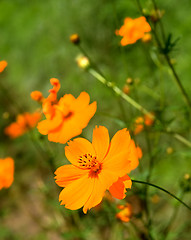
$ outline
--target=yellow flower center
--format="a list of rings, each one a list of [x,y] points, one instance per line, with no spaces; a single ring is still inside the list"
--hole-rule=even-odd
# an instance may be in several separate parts
[[[101,169],[101,165],[97,160],[96,156],[92,156],[92,155],[88,153],[89,154],[85,154],[81,156],[80,155],[78,162],[80,167],[86,169],[90,169],[95,173],[99,173]]]

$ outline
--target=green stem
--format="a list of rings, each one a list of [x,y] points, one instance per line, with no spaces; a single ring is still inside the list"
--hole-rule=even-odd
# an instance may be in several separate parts
[[[147,182],[136,180],[132,180],[132,182],[144,184],[154,187],[168,194],[172,197],[174,198],[186,207],[191,211],[191,207],[190,207],[180,199],[173,194],[168,191],[165,189],[154,184]]]
[[[177,73],[176,72],[176,71],[170,60],[170,58],[168,54],[163,51],[161,51],[165,58],[173,74],[175,80],[179,89],[182,94],[185,101],[191,110],[191,102],[183,86]],[[157,43],[160,50],[163,50],[163,47],[161,42],[159,38],[155,29],[155,25],[153,25],[152,30],[153,33],[155,37]],[[137,4],[142,15],[144,16],[144,14],[142,8],[142,7],[139,0],[136,0]],[[154,3],[154,7],[157,8],[155,1]]]
[[[112,88],[112,89],[116,94],[120,96],[134,107],[144,114],[148,114],[151,119],[152,119],[156,118],[151,114],[150,113],[148,110],[143,107],[130,97],[126,94],[119,88],[113,83],[109,81],[108,82],[105,78],[92,68],[90,68],[89,67],[88,72],[102,83],[106,85],[110,88]]]
[[[141,113],[146,114],[152,119],[154,119],[158,121],[159,123],[159,120],[152,114],[150,114],[150,112],[139,104],[137,102],[127,95],[118,87],[113,83],[109,81],[99,73],[95,70],[93,68],[89,68],[87,71],[94,77],[102,83],[113,90],[118,96],[122,96],[121,97],[135,108],[139,110]],[[172,134],[172,136],[184,144],[191,148],[191,142],[186,139],[177,133],[170,132],[172,131],[168,129],[168,130],[165,129],[167,133]]]

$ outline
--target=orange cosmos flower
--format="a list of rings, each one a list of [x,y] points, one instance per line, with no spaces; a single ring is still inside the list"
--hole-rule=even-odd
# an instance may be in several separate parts
[[[145,17],[141,16],[141,17],[134,19],[127,17],[129,18],[125,18],[124,23],[124,25],[118,30],[116,30],[116,35],[119,35],[123,37],[121,41],[121,45],[124,46],[126,45],[135,43],[136,41],[140,39],[144,36],[145,32],[150,32],[151,30],[151,28],[147,21]]]
[[[34,128],[39,120],[40,120],[41,116],[42,115],[38,112],[30,113],[25,112],[27,113],[19,114],[17,117],[16,122],[11,123],[8,127],[5,128],[5,134],[9,136],[11,138],[16,138],[22,135],[32,128]]]
[[[4,70],[8,64],[5,60],[1,61],[0,62],[0,73],[4,71]]]
[[[134,133],[135,135],[141,132],[142,130],[143,132],[144,126],[152,126],[154,122],[155,118],[155,117],[154,113],[149,113],[151,114],[145,114],[142,118],[141,116],[135,119],[134,128]]]
[[[11,185],[13,181],[14,177],[14,160],[12,158],[8,157],[4,159],[0,159],[0,191],[3,188],[9,188]]]
[[[36,91],[32,93],[33,99],[39,96],[42,101],[42,109],[46,119],[38,123],[37,127],[40,133],[44,135],[48,135],[48,140],[53,142],[66,143],[70,139],[80,134],[81,134],[83,128],[85,128],[90,120],[92,118],[96,111],[97,106],[96,101],[89,105],[90,99],[88,93],[82,92],[77,99],[71,94],[66,94],[57,101],[57,93],[60,88],[60,84],[58,79],[53,78],[49,80],[54,89],[49,90],[50,94],[46,99],[42,96]]]
[[[117,218],[124,222],[129,222],[130,220],[131,215],[132,217],[132,208],[131,204],[127,203],[124,205],[119,205],[118,208],[122,210],[120,212],[116,214],[116,218]]]
[[[96,206],[101,202],[105,192],[108,189],[114,198],[123,199],[125,196],[126,188],[131,188],[132,183],[130,177],[126,174],[137,167],[139,163],[138,160],[136,150],[134,143],[131,139],[129,133],[125,128],[116,133],[110,142],[108,130],[102,126],[94,128],[92,144],[87,139],[77,138],[68,142],[68,146],[65,147],[65,154],[67,158],[72,164],[59,167],[56,171],[55,174],[56,183],[62,187],[66,187],[60,192],[59,201],[61,201],[61,205],[65,205],[66,208],[73,210],[83,207],[83,212],[86,213],[88,209]]]

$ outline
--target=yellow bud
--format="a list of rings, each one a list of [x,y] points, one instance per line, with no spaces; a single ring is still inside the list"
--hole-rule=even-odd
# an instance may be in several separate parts
[[[83,69],[87,69],[90,65],[89,59],[85,56],[81,55],[77,57],[76,60],[79,67]]]

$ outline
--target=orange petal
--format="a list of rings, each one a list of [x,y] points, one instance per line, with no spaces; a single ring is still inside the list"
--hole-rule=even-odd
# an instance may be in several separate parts
[[[135,142],[132,140],[131,140],[129,148],[130,152],[129,151],[128,159],[130,162],[130,167],[128,172],[127,173],[131,172],[130,171],[135,169],[139,165],[138,154],[137,147],[136,149]]]
[[[35,112],[31,114],[27,113],[26,112],[25,119],[26,117],[26,122],[27,126],[31,127],[31,128],[35,127],[35,126],[40,119],[41,118],[41,114],[39,112]]]
[[[7,65],[7,61],[3,60],[1,61],[0,62],[0,72],[3,72],[5,68],[6,68],[8,64]]]
[[[96,126],[93,132],[93,135],[92,144],[96,152],[97,157],[98,161],[100,160],[102,161],[106,154],[108,150],[109,146],[109,140],[110,142],[108,130],[103,126],[96,127],[98,126]]]
[[[55,130],[50,132],[48,136],[49,141],[57,142],[65,144],[66,142],[72,138],[81,134],[82,133],[82,129],[86,127],[89,121],[94,114],[96,110],[96,103],[93,103],[88,106],[82,111],[78,113],[73,113],[73,114],[70,118],[66,119],[60,127],[55,129]]]
[[[59,106],[65,108],[65,106],[70,107],[68,106],[72,106],[71,105],[75,100],[74,96],[70,94],[66,94],[62,97],[61,97],[58,103]]]
[[[72,165],[66,165],[59,167],[55,172],[55,182],[61,187],[65,187],[69,184],[73,182],[73,181],[78,179],[82,177],[83,175],[88,174],[89,170],[83,170]]]
[[[114,182],[117,180],[117,177],[110,172],[111,171],[106,171],[102,170],[100,174],[98,174],[96,178],[93,178],[95,182],[94,183],[93,189],[89,199],[88,200],[84,205],[84,206],[83,210],[85,214],[89,208],[90,209],[93,207],[97,206],[101,201],[103,197],[105,192],[112,184]]]
[[[77,99],[76,98],[72,105],[72,109],[75,111],[79,111],[79,109],[82,109],[88,105],[90,101],[90,97],[88,93],[84,92],[81,92]]]
[[[61,205],[65,205],[65,207],[69,209],[74,210],[81,208],[87,201],[90,197],[92,193],[94,185],[94,178],[88,178],[88,174],[79,179],[74,181],[62,190],[59,196],[59,201],[61,201]]]
[[[92,145],[88,140],[81,138],[77,138],[72,141],[70,141],[68,142],[68,146],[65,147],[65,154],[67,158],[72,164],[77,166],[79,165],[78,161],[80,156],[85,155],[83,154],[88,154],[88,153],[92,155],[92,156],[96,156],[95,150],[94,149]]]
[[[134,147],[131,143],[129,132],[125,130],[127,129],[122,129],[115,134],[111,141],[110,148],[108,153],[103,162],[103,168],[114,172],[112,173],[118,175],[118,177],[121,177],[132,170],[132,169],[135,165],[132,166],[131,162],[136,162],[137,158],[137,153],[134,152]]]
[[[48,134],[51,131],[57,128],[62,122],[62,115],[59,110],[58,112],[56,109],[55,116],[51,119],[50,120],[48,119],[44,120],[38,123],[37,127],[39,132],[44,135]]]
[[[113,183],[111,187],[110,186],[109,190],[113,197],[118,198],[116,199],[121,199],[125,198],[126,194],[125,196],[126,188],[131,188],[131,183],[132,183],[129,176],[127,175],[123,176],[125,177],[118,178],[117,182]]]

